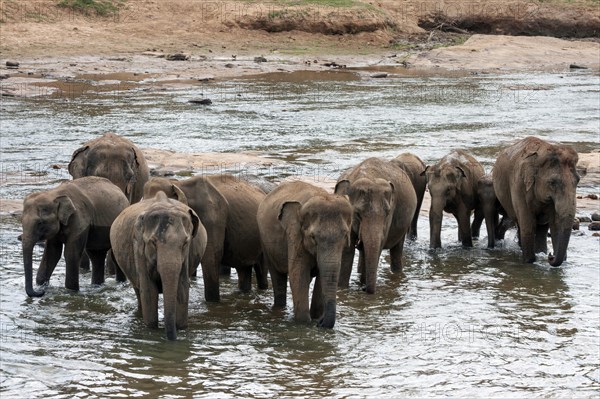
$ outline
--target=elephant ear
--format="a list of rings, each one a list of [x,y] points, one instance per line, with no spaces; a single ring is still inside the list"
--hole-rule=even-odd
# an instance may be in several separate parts
[[[338,182],[337,183],[335,187],[334,192],[335,194],[344,195],[348,195],[348,193],[350,185],[350,181],[346,179],[345,179]]]
[[[536,168],[535,163],[537,159],[537,152],[530,152],[525,158],[523,162],[523,180],[525,185],[526,191],[530,191],[535,183]]]
[[[194,237],[195,237],[198,231],[200,220],[198,216],[195,211],[190,208],[189,211],[189,213],[191,218],[193,229],[192,227],[192,232],[191,236]]]
[[[458,176],[459,178],[463,177],[466,178],[467,176],[465,169],[461,166],[456,166],[456,168],[458,171]]]
[[[300,229],[300,212],[301,204],[296,201],[287,201],[281,206],[280,211],[278,217],[279,220],[290,237],[297,233],[299,233]]]
[[[173,197],[179,201],[180,202],[186,205],[189,205],[188,202],[187,198],[185,194],[179,187],[174,184],[171,184],[171,189]]]
[[[57,196],[55,200],[58,204],[57,215],[59,220],[61,224],[66,226],[70,218],[75,212],[75,207],[72,201],[69,197],[65,195]]]
[[[73,178],[78,178],[83,177],[86,169],[87,151],[89,148],[89,146],[83,146],[73,152],[72,158],[68,166],[68,170]]]

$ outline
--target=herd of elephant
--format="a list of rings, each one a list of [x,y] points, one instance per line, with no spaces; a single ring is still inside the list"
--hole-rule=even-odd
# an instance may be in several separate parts
[[[171,180],[161,177],[150,177],[149,169],[142,153],[131,141],[111,133],[88,142],[74,152],[68,168],[73,178],[53,189],[28,195],[24,201],[22,244],[26,294],[33,298],[45,293],[32,287],[32,251],[37,242],[46,241],[35,283],[41,286],[47,284],[64,250],[66,269],[65,288],[79,290],[79,267],[92,267],[92,284],[103,284],[106,265],[119,281],[129,280],[135,291],[144,323],[151,327],[158,327],[158,294],[164,293],[164,323],[168,339],[176,339],[178,329],[187,328],[190,277],[195,276],[197,267],[201,265],[206,301],[219,301],[219,276],[232,268],[237,269],[239,290],[249,291],[254,270],[258,288],[266,289],[270,273],[276,307],[286,306],[288,280],[291,289],[295,320],[302,322],[316,320],[321,327],[333,328],[336,317],[336,290],[348,286],[355,252],[359,252],[358,269],[360,281],[367,293],[375,293],[377,272],[382,249],[389,249],[392,272],[401,271],[405,238],[416,239],[418,217],[426,188],[430,191],[430,248],[439,248],[443,212],[453,213],[458,223],[458,237],[464,247],[471,247],[485,219],[488,233],[488,247],[493,247],[496,238],[502,238],[507,228],[516,225],[525,262],[533,262],[537,252],[547,252],[547,236],[550,232],[554,254],[548,257],[551,266],[559,266],[565,260],[573,221],[575,216],[578,154],[570,147],[529,136],[502,150],[497,157],[492,176],[485,175],[482,165],[466,151],[454,150],[430,167],[414,155],[406,152],[393,159],[369,158],[342,173],[332,193],[308,183],[297,181],[275,184],[266,180],[237,178],[231,175],[194,176],[186,180]],[[314,276],[316,280],[310,305],[308,288]]]

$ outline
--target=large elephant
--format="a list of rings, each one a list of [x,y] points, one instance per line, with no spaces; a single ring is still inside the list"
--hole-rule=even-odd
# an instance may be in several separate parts
[[[102,284],[104,280],[104,268],[106,253],[110,249],[109,230],[112,223],[119,213],[129,205],[127,198],[118,188],[107,179],[98,177],[85,177],[80,179],[64,182],[57,187],[47,191],[30,194],[25,198],[22,222],[23,231],[22,242],[26,292],[29,297],[41,297],[45,292],[34,290],[32,284],[32,255],[35,242],[45,241],[44,253],[38,270],[36,282],[40,285],[48,282],[64,250],[66,269],[65,288],[79,290],[79,266],[85,249],[92,262],[92,284]]]
[[[412,220],[408,236],[412,240],[417,240],[417,225],[420,211],[426,188],[427,180],[423,173],[426,167],[425,163],[417,156],[411,153],[402,153],[390,161],[392,163],[403,169],[410,179],[417,197],[417,203],[415,213]]]
[[[144,197],[151,197],[158,191],[162,191],[172,198],[178,198],[173,188],[178,187],[185,195],[190,206],[199,216],[207,231],[208,237],[208,245],[201,262],[205,287],[205,297],[207,301],[219,301],[219,274],[221,264],[236,268],[238,275],[238,286],[241,291],[250,291],[253,266],[260,264],[261,253],[260,237],[256,220],[256,215],[259,203],[263,200],[266,194],[261,190],[245,181],[228,174],[210,176],[197,176],[182,181],[153,177],[145,186]],[[262,289],[267,288],[267,274],[264,268],[256,267],[258,287]]]
[[[115,219],[110,231],[110,237],[114,258],[133,286],[145,324],[152,328],[158,327],[158,294],[163,292],[165,326],[167,338],[171,340],[176,339],[178,329],[186,329],[188,322],[189,285],[189,255],[191,248],[195,246],[202,254],[206,245],[206,232],[196,213],[188,206],[177,200],[168,199],[165,193],[159,191],[154,198],[146,199],[127,208]]]
[[[572,147],[556,143],[550,143],[535,137],[527,137],[501,151],[497,158],[493,171],[493,185],[499,201],[509,217],[517,223],[519,230],[520,242],[525,262],[531,263],[535,261],[535,252],[547,252],[547,234],[550,229],[554,256],[547,257],[551,266],[560,266],[567,256],[567,250],[576,209],[576,189],[579,179],[576,169],[578,154]]]
[[[371,294],[375,292],[378,265],[382,249],[390,249],[391,268],[394,273],[402,270],[402,257],[404,242],[416,210],[417,197],[409,177],[402,168],[394,163],[378,158],[368,158],[353,168],[344,172],[336,184],[335,194],[348,195],[354,211],[351,239],[351,245],[345,250],[339,282],[340,287],[348,287],[356,245],[359,250],[359,270],[361,277],[361,283],[366,285],[366,292]]]
[[[477,186],[478,181],[484,174],[484,170],[481,164],[465,150],[453,150],[434,165],[428,166],[423,174],[427,176],[427,182],[431,198],[431,202],[429,218],[430,224],[430,248],[441,248],[441,227],[444,211],[453,214],[459,225],[458,237],[464,247],[473,247],[472,237],[479,237],[479,228],[484,217],[481,208],[478,203]],[[475,210],[474,230],[471,227],[470,220],[471,214]]]
[[[275,307],[285,307],[288,275],[292,294],[295,320],[301,322],[310,322],[312,318],[319,319],[318,326],[331,328],[335,325],[336,311],[336,293],[343,250],[349,245],[352,217],[352,207],[345,197],[328,193],[324,190],[307,183],[296,181],[284,183],[270,193],[259,206],[257,217],[265,259],[271,275],[274,293]],[[312,277],[316,277],[309,311],[309,288]]]
[[[112,133],[108,133],[103,136],[86,142],[82,147],[74,151],[71,161],[68,166],[69,172],[75,179],[86,176],[97,176],[107,178],[120,188],[132,204],[142,199],[144,184],[149,180],[149,170],[143,154],[130,140]]]
[[[498,200],[494,189],[492,177],[490,174],[486,174],[479,179],[477,186],[477,191],[479,203],[484,215],[488,237],[488,248],[495,248],[495,239],[504,239],[505,232],[508,228],[512,227],[512,223],[506,215],[505,211]],[[501,215],[503,219],[499,219]]]

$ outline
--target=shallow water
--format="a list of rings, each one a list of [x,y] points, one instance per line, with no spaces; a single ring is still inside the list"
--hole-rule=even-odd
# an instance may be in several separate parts
[[[427,218],[420,218],[418,241],[406,244],[404,272],[397,276],[390,272],[386,253],[381,259],[377,294],[368,297],[358,287],[358,276],[353,273],[351,289],[339,292],[337,324],[331,332],[291,322],[291,304],[285,311],[273,312],[271,290],[237,294],[235,274],[222,282],[221,304],[204,303],[202,280],[192,282],[189,330],[180,332],[178,342],[166,342],[163,330],[147,330],[137,315],[134,290],[109,278],[104,287],[90,287],[90,274],[81,274],[81,293],[64,290],[64,262],[60,262],[43,299],[28,299],[25,294],[19,241],[20,226],[10,219],[3,220],[0,241],[1,396],[6,397],[104,397],[108,396],[229,397],[396,397],[400,396],[597,397],[600,387],[600,299],[599,242],[586,231],[572,237],[568,261],[559,268],[550,268],[542,255],[534,265],[522,265],[513,230],[498,250],[486,250],[485,228],[475,249],[463,250],[456,240],[456,222],[446,216],[442,235],[443,251],[429,252]],[[52,98],[1,99],[2,198],[21,198],[29,192],[53,186],[67,171],[50,167],[68,163],[72,151],[85,141],[111,129],[130,138],[140,146],[183,151],[259,151],[287,163],[277,167],[239,165],[241,169],[276,178],[297,174],[317,178],[336,177],[339,171],[371,155],[390,157],[409,150],[431,163],[453,148],[469,148],[489,169],[498,149],[514,138],[531,134],[571,143],[581,150],[598,148],[600,113],[599,77],[582,73],[450,76],[393,75],[385,79],[361,78],[347,71],[325,75],[281,74],[163,89],[151,83],[59,95]],[[214,100],[211,107],[193,106],[186,101],[204,96]]]

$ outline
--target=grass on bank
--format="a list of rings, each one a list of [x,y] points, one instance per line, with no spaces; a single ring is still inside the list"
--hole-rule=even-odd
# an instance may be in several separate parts
[[[117,11],[119,7],[125,0],[116,0],[118,1],[110,0],[61,0],[57,5],[62,8],[69,9],[84,14],[94,13],[101,16],[105,16]]]

